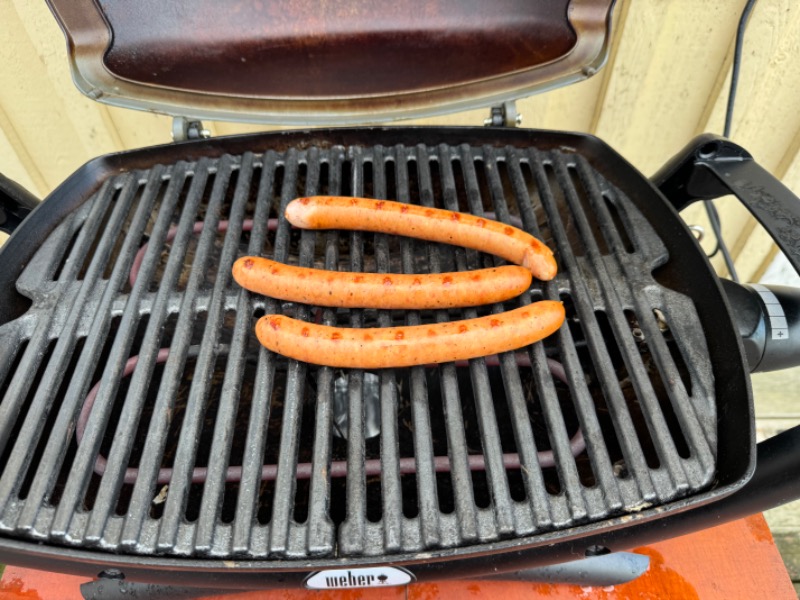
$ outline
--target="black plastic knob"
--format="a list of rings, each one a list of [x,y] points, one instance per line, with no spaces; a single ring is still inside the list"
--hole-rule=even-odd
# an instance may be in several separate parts
[[[771,371],[800,366],[800,288],[784,286],[754,284],[740,285],[728,280],[723,280],[723,286],[728,297],[739,332],[742,338],[746,355],[751,372]]]

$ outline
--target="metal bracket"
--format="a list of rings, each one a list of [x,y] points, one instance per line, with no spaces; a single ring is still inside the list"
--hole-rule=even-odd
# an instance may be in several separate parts
[[[508,101],[500,105],[494,106],[490,108],[490,117],[484,120],[484,126],[491,127],[516,127],[522,125],[522,116],[517,110],[515,101]]]
[[[177,142],[196,139],[205,139],[211,137],[210,131],[205,128],[200,120],[192,120],[185,117],[174,117],[172,127],[172,138],[174,142]]]
[[[577,560],[569,562],[527,569],[516,572],[499,575],[489,578],[494,580],[515,581],[524,581],[599,587],[618,585],[629,582],[639,577],[647,571],[650,564],[649,556],[628,552],[616,552],[607,554],[591,556],[587,554],[587,558]]]

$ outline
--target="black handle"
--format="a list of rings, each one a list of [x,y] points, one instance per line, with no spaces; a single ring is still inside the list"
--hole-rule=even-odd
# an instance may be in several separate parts
[[[653,178],[654,182],[679,211],[695,200],[708,200],[730,193],[734,193],[767,230],[795,268],[800,274],[800,200],[772,175],[760,166],[746,150],[724,138],[706,133],[695,139],[662,168]],[[753,286],[741,287],[724,280],[725,290],[742,337],[751,371],[768,371],[800,365],[800,290],[770,286]]]
[[[797,272],[800,273],[800,199],[771,174],[757,163],[745,149],[724,138],[708,133],[696,138],[674,157],[651,179],[679,211],[696,200],[710,200],[732,192],[764,227],[787,257]]]
[[[0,174],[0,230],[5,232],[11,234],[30,212],[39,204],[40,200],[16,182]]]

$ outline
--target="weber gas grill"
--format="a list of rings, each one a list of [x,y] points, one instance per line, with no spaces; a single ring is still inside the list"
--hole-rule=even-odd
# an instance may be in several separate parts
[[[402,584],[411,580],[496,574],[619,550],[753,512],[800,495],[792,455],[800,435],[790,429],[756,449],[749,371],[796,363],[798,297],[792,290],[740,286],[719,280],[677,211],[693,201],[733,192],[755,213],[797,267],[798,201],[736,145],[711,135],[697,139],[650,182],[602,141],[587,135],[506,128],[338,128],[203,139],[199,117],[230,117],[291,123],[370,121],[482,105],[590,75],[604,60],[611,2],[500,2],[490,8],[446,1],[412,9],[407,3],[370,8],[357,2],[348,16],[303,2],[270,2],[238,12],[210,3],[154,19],[153,3],[51,2],[52,8],[67,36],[77,85],[98,100],[173,113],[180,143],[99,157],[82,167],[37,207],[19,190],[6,185],[3,209],[20,222],[1,252],[0,315],[0,558],[7,562],[93,576],[216,588],[260,589],[322,583],[323,587]],[[555,250],[560,274],[503,305],[436,311],[332,309],[283,302],[247,292],[231,281],[231,264],[242,255],[259,255],[290,264],[342,271],[429,273],[495,266],[500,260],[474,251],[380,234],[295,229],[283,218],[284,208],[294,197],[318,194],[379,198],[487,216],[528,230]],[[368,371],[312,366],[274,354],[259,345],[252,330],[263,313],[278,313],[329,325],[368,327],[443,322],[499,312],[543,299],[564,301],[567,321],[554,336],[518,351],[457,363]],[[464,52],[483,47],[492,60],[468,60]],[[502,123],[514,114],[508,104],[494,115]],[[421,60],[435,49],[442,61]]]

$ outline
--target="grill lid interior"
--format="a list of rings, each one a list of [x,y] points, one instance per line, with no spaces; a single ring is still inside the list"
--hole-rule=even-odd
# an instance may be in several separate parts
[[[714,370],[695,299],[672,290],[653,275],[671,263],[668,245],[629,196],[572,149],[456,144],[341,145],[325,143],[144,165],[140,159],[109,179],[56,227],[19,277],[16,288],[34,302],[28,312],[0,327],[0,531],[4,536],[139,555],[198,556],[274,559],[393,556],[455,548],[470,552],[505,539],[528,541],[615,516],[630,515],[706,490],[713,481],[730,482],[741,443],[723,435],[726,451],[717,458],[721,438]],[[244,253],[330,269],[425,272],[492,266],[496,259],[475,252],[380,235],[294,230],[280,215],[293,197],[325,193],[385,198],[496,216],[501,221],[520,224],[555,248],[561,273],[505,306],[547,298],[565,301],[568,324],[547,341],[495,359],[367,373],[309,366],[268,353],[253,339],[252,325],[266,311],[358,327],[471,317],[477,309],[437,312],[335,310],[279,303],[242,291],[230,281],[231,262]],[[349,411],[348,438],[333,436],[334,396],[343,385]],[[364,413],[369,394],[379,396],[381,435],[367,439]]]
[[[272,0],[233,7],[221,2],[118,2],[87,0],[48,0],[66,36],[74,81],[82,93],[102,102],[179,116],[281,123],[363,123],[436,114],[479,107],[528,95],[532,92],[583,79],[598,69],[605,60],[608,23],[613,0],[481,1],[439,0],[432,2],[328,2]]]

